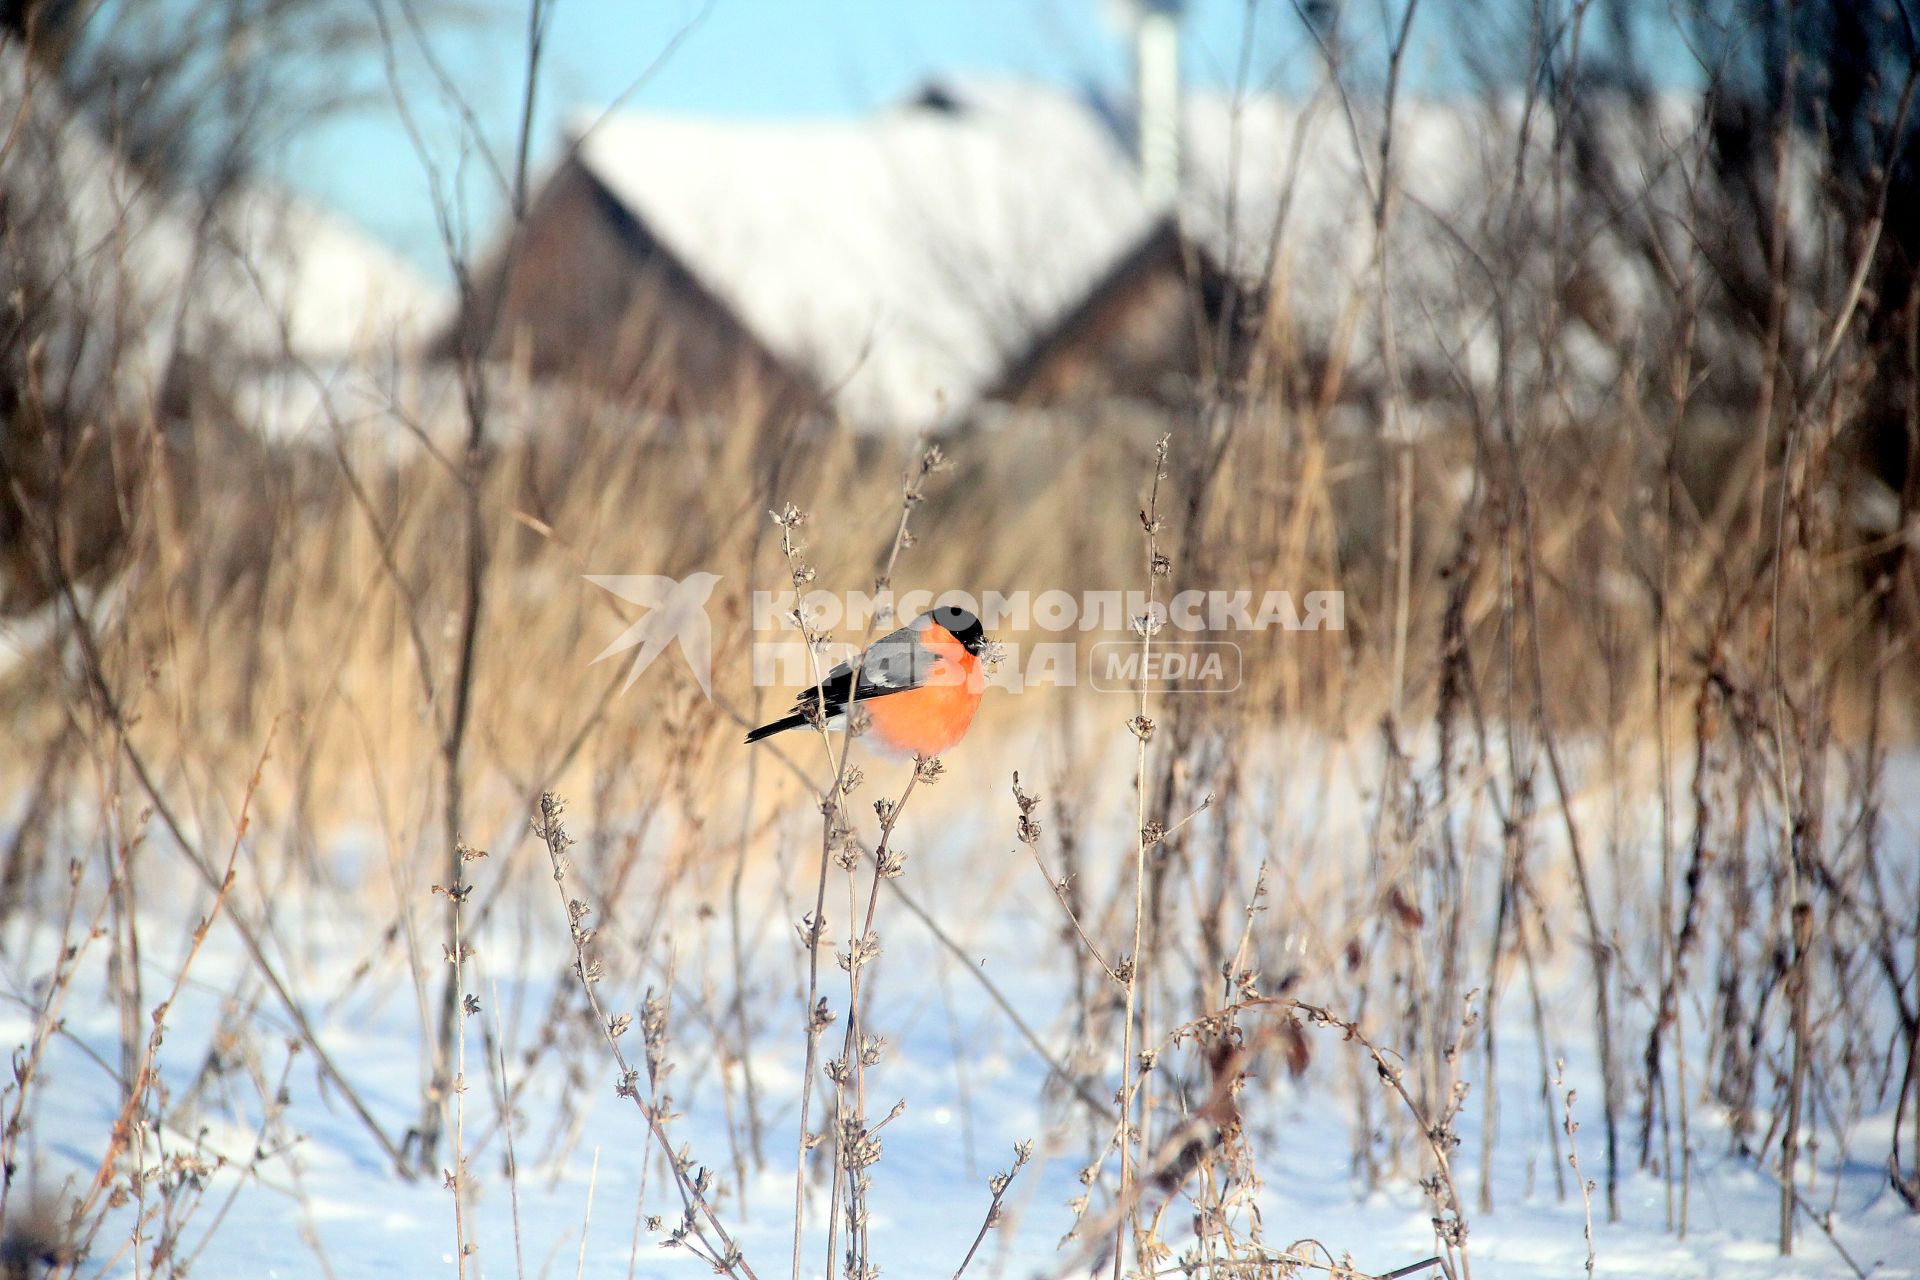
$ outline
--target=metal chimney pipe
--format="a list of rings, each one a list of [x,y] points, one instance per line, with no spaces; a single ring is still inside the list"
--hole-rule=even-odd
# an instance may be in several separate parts
[[[1136,121],[1137,159],[1142,194],[1149,206],[1157,210],[1171,208],[1178,194],[1180,159],[1180,89],[1179,50],[1180,0],[1139,0],[1135,33],[1137,117]]]

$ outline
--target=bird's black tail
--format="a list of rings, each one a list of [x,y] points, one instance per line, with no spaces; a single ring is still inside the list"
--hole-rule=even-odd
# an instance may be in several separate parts
[[[809,722],[806,715],[798,711],[754,729],[747,734],[745,740],[746,744],[752,744],[784,731],[802,726]]]

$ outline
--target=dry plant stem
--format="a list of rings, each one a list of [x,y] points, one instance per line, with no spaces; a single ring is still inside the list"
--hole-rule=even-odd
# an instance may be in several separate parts
[[[445,732],[440,746],[444,770],[443,835],[450,850],[457,845],[465,823],[463,762],[469,735],[478,647],[485,603],[489,537],[481,495],[491,468],[489,383],[484,364],[498,329],[505,293],[496,289],[490,307],[480,307],[454,200],[415,121],[398,69],[395,34],[382,1],[371,6],[381,40],[389,89],[433,195],[435,217],[464,313],[481,317],[476,327],[459,329],[457,372],[468,428],[463,453],[457,463],[445,458],[420,429],[414,432],[427,451],[452,471],[462,490],[463,577],[452,706],[442,717],[419,620],[420,599],[397,575],[380,522],[346,459],[338,423],[334,424],[336,458],[359,507],[381,547],[382,563],[403,601],[406,624],[413,640],[424,697]],[[458,116],[464,146],[479,155],[509,206],[511,230],[498,267],[505,276],[520,252],[526,215],[531,136],[547,32],[556,0],[528,0],[523,87],[511,175],[501,165],[473,108],[439,58],[411,0],[398,0],[398,7],[417,50],[431,72],[441,100]],[[416,1130],[421,1170],[431,1169],[444,1120],[447,1065],[453,1054],[461,1002],[452,973],[442,987],[430,1077]]]
[[[1390,275],[1392,260],[1387,240],[1397,201],[1393,172],[1395,130],[1394,115],[1410,33],[1420,0],[1408,0],[1388,38],[1383,123],[1377,143],[1378,172],[1368,173],[1363,159],[1365,152],[1358,117],[1341,72],[1341,49],[1328,42],[1321,25],[1306,10],[1301,0],[1293,0],[1294,12],[1317,47],[1344,114],[1355,156],[1362,157],[1360,175],[1369,199],[1372,231],[1371,250],[1374,310],[1385,377],[1385,437],[1394,449],[1393,480],[1388,482],[1388,506],[1394,513],[1388,557],[1396,572],[1387,612],[1394,618],[1390,658],[1390,716],[1397,725],[1401,716],[1410,610],[1412,532],[1412,456],[1399,423],[1399,409],[1405,395],[1391,302]]]
[[[1086,931],[1069,896],[1070,878],[1055,879],[1047,869],[1039,851],[1040,822],[1032,816],[1039,806],[1040,797],[1022,791],[1018,771],[1013,774],[1012,789],[1019,812],[1017,827],[1018,838],[1029,850],[1035,864],[1087,952],[1109,979],[1117,984],[1125,985],[1121,975]]]
[[[1595,987],[1595,1008],[1603,1084],[1603,1115],[1606,1135],[1608,1220],[1618,1221],[1618,1154],[1611,998],[1612,946],[1602,922],[1575,813],[1576,794],[1564,769],[1556,735],[1546,713],[1548,685],[1536,575],[1537,541],[1532,502],[1524,487],[1517,487],[1512,498],[1518,509],[1520,603],[1528,623],[1528,661],[1535,696],[1533,718],[1559,802],[1560,813],[1588,935],[1587,943]],[[1509,474],[1517,479],[1520,472],[1519,448],[1510,417],[1504,420],[1503,443]]]
[[[1580,1169],[1577,1142],[1577,1133],[1580,1127],[1573,1114],[1576,1091],[1564,1088],[1564,1062],[1556,1059],[1554,1085],[1563,1091],[1564,1107],[1562,1127],[1568,1139],[1568,1161],[1580,1188],[1583,1207],[1583,1231],[1586,1248],[1585,1271],[1590,1280],[1593,1275],[1596,1262],[1593,1239],[1592,1202],[1593,1183],[1585,1178]]]
[[[155,1060],[165,1031],[167,1014],[177,999],[213,925],[223,909],[236,881],[235,868],[241,845],[250,823],[250,810],[278,725],[276,718],[242,799],[234,836],[211,906],[192,931],[190,944],[166,997],[157,1004],[151,1014],[152,1028],[121,1109],[114,1122],[108,1146],[86,1196],[75,1205],[69,1221],[77,1234],[82,1223],[93,1218],[74,1252],[74,1266],[83,1257],[104,1220],[94,1216],[95,1207],[113,1180],[114,1166],[145,1121],[136,1114],[145,1105],[154,1080]],[[137,1169],[134,1176],[137,1187],[144,1184]]]
[[[287,1052],[277,1081],[271,1090],[261,1089],[262,1117],[255,1134],[251,1158],[245,1164],[241,1174],[202,1235],[199,1244],[183,1259],[176,1262],[176,1274],[192,1274],[194,1265],[212,1240],[249,1181],[258,1181],[260,1165],[269,1157],[268,1142],[286,1109],[287,1086],[300,1045],[297,1040],[287,1041]]]
[[[80,942],[71,942],[84,866],[77,858],[68,862],[68,891],[53,968],[45,982],[46,992],[39,1008],[33,1011],[33,1033],[25,1054],[14,1056],[13,1103],[6,1116],[4,1129],[0,1131],[0,1223],[5,1221],[18,1166],[18,1143],[25,1130],[24,1118],[28,1098],[36,1084],[46,1047],[56,1032],[64,1027],[60,1013],[72,984],[74,973],[98,930],[108,904],[103,896]]]
[[[576,1280],[583,1280],[584,1275],[590,1225],[600,1157],[600,1144],[595,1144],[585,1204],[576,1264]]]
[[[594,932],[581,924],[592,908],[570,897],[565,883],[570,866],[566,850],[574,843],[560,821],[565,804],[550,792],[543,793],[533,830],[546,846],[553,869],[553,878],[568,919],[575,960],[574,968],[599,1029],[620,1071],[617,1093],[632,1100],[671,1171],[683,1205],[684,1219],[672,1238],[721,1273],[757,1280],[753,1271],[707,1199],[707,1170],[689,1173],[693,1161],[675,1151],[657,1110],[641,1097],[638,1089],[639,1073],[630,1066],[618,1041],[632,1021],[627,1015],[608,1018],[594,989],[601,972],[598,962],[590,960],[586,951]]]
[[[1786,981],[1790,1012],[1791,1064],[1780,1177],[1779,1250],[1784,1257],[1793,1251],[1793,1210],[1800,1196],[1795,1183],[1803,1108],[1810,1069],[1809,969],[1815,910],[1802,865],[1818,859],[1821,802],[1819,777],[1827,745],[1817,653],[1810,639],[1805,640],[1806,686],[1797,700],[1790,694],[1782,658],[1779,619],[1787,561],[1788,527],[1793,526],[1801,566],[1800,587],[1808,637],[1816,634],[1811,576],[1815,562],[1815,532],[1808,514],[1810,477],[1819,436],[1802,448],[1801,436],[1820,424],[1802,410],[1793,414],[1786,426],[1775,519],[1770,588],[1775,625],[1769,635],[1769,665],[1782,826],[1781,845],[1786,857],[1790,894],[1791,959]],[[1855,307],[1880,234],[1891,170],[1884,165],[1875,209],[1843,306],[1819,360],[1817,384],[1831,368]],[[1790,304],[1784,267],[1785,181],[1778,181],[1775,206],[1775,252],[1770,267],[1775,288],[1774,340],[1776,353]],[[1784,175],[1796,85],[1795,64],[1790,54],[1782,52],[1783,105],[1775,139],[1774,173]],[[1789,702],[1799,703],[1792,720],[1800,727],[1798,796],[1789,786],[1786,734]],[[1910,65],[1892,138],[1902,137],[1920,66]],[[1780,359],[1771,351],[1763,382],[1763,405],[1769,410]],[[1763,432],[1770,425],[1768,416],[1760,417]]]
[[[1335,1014],[1324,1007],[1288,997],[1253,996],[1182,1025],[1169,1034],[1166,1044],[1197,1030],[1203,1023],[1217,1023],[1243,1013],[1264,1010],[1286,1011],[1300,1015],[1310,1024],[1336,1029],[1367,1052],[1380,1079],[1393,1091],[1413,1120],[1434,1161],[1437,1175],[1427,1189],[1438,1206],[1452,1215],[1450,1223],[1436,1217],[1434,1226],[1449,1256],[1458,1262],[1458,1276],[1470,1280],[1466,1246],[1467,1224],[1452,1171],[1450,1152],[1458,1140],[1451,1129],[1451,1105],[1446,1115],[1435,1119],[1407,1087],[1400,1056],[1382,1048],[1354,1021]]]
[[[1144,535],[1147,577],[1148,611],[1136,624],[1141,637],[1141,677],[1138,692],[1138,711],[1128,726],[1136,740],[1136,788],[1133,940],[1131,953],[1125,968],[1125,998],[1119,1096],[1120,1202],[1140,1248],[1133,1164],[1133,1105],[1137,1084],[1133,1050],[1138,988],[1143,961],[1141,950],[1145,910],[1146,854],[1151,842],[1147,826],[1147,744],[1155,727],[1147,716],[1149,669],[1152,636],[1158,627],[1155,611],[1157,580],[1168,568],[1158,549],[1157,536],[1161,527],[1158,511],[1160,484],[1165,475],[1170,436],[1163,436],[1156,445],[1154,470],[1147,509],[1140,514]],[[1115,1241],[1111,1271],[1116,1280],[1121,1274],[1124,1250],[1119,1240]]]
[[[1261,1251],[1249,1257],[1221,1260],[1212,1275],[1231,1276],[1245,1275],[1261,1280],[1270,1275],[1291,1276],[1301,1269],[1325,1273],[1333,1280],[1403,1280],[1444,1264],[1438,1257],[1430,1258],[1375,1275],[1354,1270],[1338,1261],[1318,1242],[1300,1241],[1281,1253]],[[1192,1274],[1188,1267],[1176,1265],[1141,1273],[1148,1277],[1186,1277]],[[1320,1258],[1301,1255],[1302,1246],[1311,1242],[1320,1252]]]
[[[1015,1145],[1015,1160],[1009,1170],[995,1175],[989,1180],[990,1204],[979,1229],[960,1265],[954,1274],[953,1280],[960,1280],[975,1256],[988,1231],[996,1225],[1000,1219],[1004,1197],[1020,1171],[1031,1158],[1034,1144],[1031,1138]]]
[[[752,1063],[752,1033],[748,1008],[749,987],[745,951],[744,893],[753,818],[759,778],[759,758],[757,753],[748,756],[739,835],[727,892],[730,957],[733,969],[734,992],[731,1003],[738,1058],[741,1069],[748,1147],[755,1169],[765,1168],[758,1094]],[[744,1159],[738,1161],[737,1176],[745,1183]],[[757,557],[749,555],[750,566]]]
[[[1808,964],[1813,928],[1813,910],[1810,904],[1800,900],[1797,888],[1790,913],[1791,955],[1787,977],[1792,1046],[1788,1088],[1786,1126],[1782,1139],[1782,1154],[1779,1250],[1782,1256],[1791,1255],[1793,1247],[1792,1214],[1798,1193],[1795,1181],[1803,1103],[1807,1087],[1810,1028],[1807,1000]],[[1789,851],[1789,859],[1798,857],[1798,850]]]
[[[1792,788],[1789,779],[1785,677],[1780,658],[1778,626],[1791,480],[1798,438],[1797,421],[1790,417],[1785,435],[1771,567],[1772,607],[1776,622],[1769,635],[1770,675],[1774,705],[1772,724],[1781,823],[1778,847],[1786,861],[1791,902],[1793,951],[1788,972],[1792,1066],[1786,1131],[1783,1138],[1778,1248],[1783,1257],[1792,1252],[1793,1187],[1804,1076],[1804,953],[1798,947],[1802,913],[1812,910],[1803,899]],[[1784,349],[1791,298],[1786,264],[1789,184],[1776,180],[1772,203],[1767,272],[1769,291],[1766,334],[1754,420],[1763,458],[1773,437],[1775,407],[1786,357]],[[1774,175],[1786,175],[1791,120],[1795,110],[1797,60],[1790,49],[1781,48],[1779,66],[1781,101],[1772,135],[1772,166]],[[1758,546],[1765,505],[1766,468],[1756,466],[1749,509],[1749,542]]]
[[[666,1001],[656,1003],[650,987],[642,1007],[642,1028],[646,1049],[649,1085],[648,1105],[658,1112],[663,1104],[660,1091],[661,1077],[660,1067],[665,1058]],[[640,1240],[645,1219],[645,1203],[652,1162],[643,1160],[635,1196],[635,1224],[630,1246],[628,1274],[631,1280],[637,1269]],[[742,1194],[742,1215],[746,1213],[745,1198]],[[669,975],[668,986],[672,985]]]
[[[924,926],[939,945],[958,962],[961,969],[971,974],[988,997],[1007,1019],[1036,1058],[1047,1066],[1052,1079],[1070,1088],[1079,1102],[1093,1114],[1109,1122],[1117,1119],[1110,1100],[1102,1097],[1095,1082],[1070,1070],[1023,1017],[1007,996],[971,957],[968,952],[923,905],[893,879],[887,885],[906,909]]]
[[[1684,1011],[1676,993],[1687,963],[1706,852],[1705,747],[1709,735],[1704,721],[1709,683],[1703,679],[1696,702],[1695,727],[1696,748],[1693,787],[1696,821],[1686,907],[1670,948],[1664,932],[1673,928],[1671,916],[1672,834],[1672,758],[1669,705],[1673,665],[1673,629],[1670,605],[1672,586],[1676,514],[1680,480],[1677,473],[1678,425],[1683,419],[1692,393],[1692,362],[1696,308],[1693,303],[1695,287],[1690,259],[1680,288],[1687,302],[1669,381],[1675,427],[1663,461],[1657,576],[1653,588],[1654,635],[1652,674],[1660,802],[1662,947],[1667,953],[1659,1005],[1656,1009],[1645,1059],[1650,1081],[1661,1077],[1660,1036],[1671,1017],[1675,1031],[1676,1091],[1680,1107],[1682,1163],[1678,1230],[1683,1239],[1687,1233],[1691,1152],[1684,1043],[1681,1039]],[[1649,1140],[1649,1117],[1643,1112],[1640,1161],[1645,1165]],[[1655,1090],[1648,1088],[1645,1105],[1650,1108]]]
[[[1125,985],[1123,977],[1088,934],[1073,907],[1062,882],[1054,879],[1048,871],[1037,850],[1032,850],[1033,858],[1036,867],[1047,881],[1049,889],[1061,906],[1081,944],[1108,979],[1121,986]]]
[[[811,1106],[814,1076],[818,1068],[818,1042],[832,1016],[819,994],[819,951],[825,935],[825,898],[840,807],[846,796],[845,772],[849,751],[842,751],[837,762],[823,717],[819,730],[833,776],[832,785],[819,803],[823,821],[814,910],[802,926],[808,949],[808,979],[803,1011],[806,1041],[798,1124],[791,1265],[793,1280],[800,1280],[805,1216],[805,1179],[807,1154],[811,1147]],[[811,581],[814,571],[801,561],[793,530],[806,518],[790,506],[774,516],[782,531],[782,548],[796,592]],[[818,662],[816,647],[818,639],[805,612],[796,608],[796,619],[807,645],[817,699],[823,697],[824,674]],[[832,1274],[832,1226],[837,1220],[839,1162],[836,1138],[834,1173],[830,1185],[830,1221],[827,1273]],[[894,543],[896,556],[905,526],[905,512]],[[857,701],[858,665],[850,694]],[[854,662],[863,661],[865,643]]]
[[[1437,1267],[1444,1267],[1443,1259],[1432,1257],[1379,1275],[1375,1280],[1402,1280],[1406,1278]]]
[[[901,868],[897,858],[890,859],[892,837],[897,824],[919,781],[939,776],[938,760],[917,759],[910,777],[897,802],[879,804],[881,830],[873,855],[873,868],[863,924],[859,932],[849,936],[846,960],[849,1002],[838,1085],[850,1070],[855,1084],[852,1114],[848,1115],[843,1104],[836,1123],[843,1142],[850,1135],[863,1144],[866,1138],[866,1103],[865,1072],[868,1055],[863,1016],[863,976],[866,965],[879,954],[874,925],[881,881],[897,877]],[[864,1206],[867,1160],[845,1167],[851,1270],[857,1273],[868,1267]],[[830,1219],[828,1243],[829,1267],[833,1255],[834,1235]]]
[[[138,840],[122,837],[107,841],[103,851],[111,905],[109,970],[120,1014],[122,1078],[130,1083],[136,1079],[140,1054],[141,993],[136,878]],[[139,1251],[136,1241],[135,1254],[137,1272]]]
[[[518,1176],[518,1165],[514,1134],[513,1111],[505,1046],[506,1040],[500,1024],[501,1000],[496,982],[490,988],[492,1002],[490,1011],[494,1027],[495,1072],[497,1079],[498,1104],[505,1145],[505,1169],[509,1191],[509,1200],[514,1241],[515,1275],[523,1280],[525,1276]]]
[[[1777,1173],[1760,1165],[1761,1171],[1779,1185],[1789,1188],[1794,1205],[1818,1228],[1854,1276],[1861,1280],[1867,1280],[1870,1272],[1854,1258],[1834,1232],[1831,1212],[1823,1212],[1816,1206],[1810,1203],[1797,1187],[1782,1181]]]
[[[27,522],[27,532],[41,546],[57,594],[67,605],[87,684],[154,811],[185,858],[208,887],[220,892],[225,880],[188,837],[139,752],[126,734],[127,718],[116,693],[109,684],[91,623],[60,557],[34,522]],[[316,1061],[398,1172],[410,1178],[413,1173],[402,1151],[387,1135],[360,1096],[323,1047],[305,1013],[268,958],[258,932],[239,912],[229,909],[226,916],[248,952],[249,958],[306,1044],[314,1051]],[[10,487],[21,510],[31,510],[28,498],[15,481]]]
[[[451,887],[434,886],[434,891],[448,897],[450,945],[446,957],[459,998],[457,1032],[454,1048],[455,1074],[449,1085],[454,1107],[453,1168],[443,1171],[444,1186],[453,1195],[457,1273],[461,1280],[465,1280],[468,1258],[475,1248],[468,1240],[465,1215],[468,1187],[465,1147],[466,1039],[466,1018],[479,1011],[478,1001],[464,990],[465,965],[472,953],[465,940],[464,908],[472,887],[464,880],[466,863],[484,854],[459,841],[455,847],[453,865],[456,874]]]
[[[814,913],[804,927],[809,947],[807,989],[804,1010],[806,1049],[802,1080],[796,1156],[792,1264],[792,1280],[800,1280],[805,1217],[805,1178],[814,1077],[818,1070],[819,1038],[831,1016],[819,994],[819,950],[824,931],[825,895],[837,832],[842,831],[841,812],[849,787],[848,771],[861,668],[879,616],[870,617],[851,665],[851,679],[845,717],[848,730],[837,764],[824,718],[818,726],[834,780],[820,799],[822,831]],[[937,448],[925,446],[907,471],[895,533],[876,586],[876,595],[889,590],[900,553],[909,542],[908,529],[912,511],[921,499],[920,482],[943,462]],[[813,570],[801,563],[792,532],[806,518],[791,506],[773,517],[783,530],[782,545],[796,590],[813,578]],[[819,670],[811,625],[802,611],[799,620],[814,668],[816,697],[822,692],[823,673]],[[839,1198],[830,1197],[829,1270],[831,1274],[831,1233]],[[835,1183],[839,1172],[838,1144],[836,1140]]]
[[[469,732],[489,556],[487,525],[481,497],[490,462],[488,442],[489,401],[486,374],[481,364],[498,323],[502,297],[496,297],[483,342],[474,347],[461,340],[459,371],[469,427],[459,475],[464,489],[464,572],[457,666],[453,684],[453,701],[443,748],[445,767],[445,810],[443,835],[450,852],[449,876],[457,883],[461,872],[461,833],[464,827],[465,780],[462,766]],[[460,970],[457,964],[442,989],[434,1077],[423,1100],[419,1155],[423,1165],[432,1165],[443,1116],[445,1072],[457,1038],[463,1038],[464,996],[459,988]],[[530,0],[525,65],[525,86],[512,191],[513,236],[507,252],[510,263],[525,220],[525,192],[533,109],[538,87],[546,23],[553,0]],[[470,270],[449,236],[449,255],[463,301],[471,307],[474,298]],[[410,5],[401,5],[423,49],[429,48]],[[449,96],[458,104],[460,97],[445,80]],[[477,124],[469,123],[474,137],[480,136]],[[443,222],[451,216],[442,209]]]

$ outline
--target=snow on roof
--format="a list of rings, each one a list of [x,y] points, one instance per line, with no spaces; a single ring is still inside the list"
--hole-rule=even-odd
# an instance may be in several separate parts
[[[1474,389],[1491,387],[1501,362],[1495,311],[1503,307],[1529,339],[1550,307],[1561,307],[1574,270],[1602,289],[1614,332],[1600,335],[1577,324],[1555,324],[1555,348],[1521,339],[1506,359],[1561,377],[1563,393],[1592,399],[1610,394],[1623,369],[1658,358],[1673,289],[1656,274],[1643,242],[1658,239],[1675,262],[1699,252],[1699,225],[1719,218],[1715,244],[1741,245],[1740,208],[1718,209],[1699,95],[1675,90],[1646,102],[1592,95],[1579,119],[1562,119],[1538,101],[1525,122],[1523,100],[1405,100],[1394,112],[1392,191],[1385,247],[1388,314],[1404,370],[1454,374]],[[1181,226],[1234,273],[1270,281],[1295,330],[1322,343],[1351,328],[1355,361],[1378,364],[1381,348],[1372,192],[1379,182],[1380,107],[1359,106],[1355,122],[1329,93],[1305,102],[1198,94],[1187,100]],[[1837,261],[1819,208],[1813,149],[1796,143],[1789,151],[1789,229],[1799,264]]]
[[[133,171],[14,46],[0,47],[0,112],[17,123],[0,154],[0,185],[11,249],[0,270],[9,290],[23,286],[35,300],[36,337],[48,345],[44,365],[67,381],[47,391],[57,397],[109,393],[140,400],[161,386],[176,352],[189,352],[214,365],[269,364],[292,356],[324,367],[408,346],[448,309],[447,298],[393,254],[316,208],[266,184],[242,185],[210,216],[197,200],[168,192]]]
[[[768,346],[838,392],[837,403],[857,423],[928,427],[963,410],[998,376],[1008,358],[1075,306],[1152,223],[1126,159],[1096,114],[1070,96],[1043,87],[980,81],[858,120],[736,121],[634,113],[583,123],[576,133],[580,162]]]
[[[219,221],[227,254],[224,284],[246,320],[239,338],[248,357],[270,362],[288,349],[305,359],[328,362],[414,350],[451,312],[450,292],[432,283],[404,259],[342,219],[275,185],[251,182],[230,194],[221,204]]]
[[[56,382],[45,389],[56,400],[159,385],[172,347],[172,327],[193,263],[191,227],[75,116],[54,85],[29,63],[17,44],[0,44],[0,112],[12,123],[0,154],[0,181],[7,251],[0,263],[0,280],[9,296],[21,290],[32,303],[33,341],[44,344],[42,366]]]
[[[1379,120],[1362,116],[1351,122],[1338,100],[1326,93],[1305,101],[1201,94],[1185,104],[1186,181],[1181,197],[1181,225],[1224,266],[1242,277],[1273,280],[1296,330],[1324,341],[1352,326],[1353,356],[1362,361],[1379,358],[1373,199],[1380,181]],[[1463,304],[1471,294],[1459,238],[1484,222],[1486,196],[1516,133],[1489,127],[1480,104],[1410,100],[1397,105],[1393,125],[1392,200],[1385,249],[1391,320],[1404,359],[1430,367],[1472,366],[1494,355],[1479,313]]]
[[[1323,96],[1306,102],[1200,93],[1186,102],[1184,127],[1185,171],[1180,206],[1183,228],[1236,274],[1262,275],[1271,243],[1287,256],[1309,259],[1317,266],[1350,269],[1371,255],[1372,188],[1379,166],[1376,136],[1364,131],[1357,139],[1340,106]],[[1395,115],[1394,179],[1406,201],[1447,212],[1487,169],[1484,134],[1470,107],[1415,102],[1402,104]]]

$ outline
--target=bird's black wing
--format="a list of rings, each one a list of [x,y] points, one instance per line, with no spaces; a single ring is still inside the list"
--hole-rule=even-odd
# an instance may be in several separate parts
[[[868,648],[860,664],[858,694],[860,701],[907,691],[925,684],[938,657],[922,644],[913,627],[902,627],[881,638]],[[853,687],[853,663],[844,662],[831,669],[817,686],[803,690],[794,707],[796,712],[809,713],[821,698],[829,715],[845,710]]]
[[[857,701],[861,702],[907,691],[925,684],[938,657],[925,647],[912,625],[895,630],[869,647],[860,666]],[[817,708],[822,706],[829,720],[845,712],[854,688],[852,662],[844,662],[830,669],[817,684],[803,690],[786,716],[751,731],[747,737],[748,743],[814,721]]]

